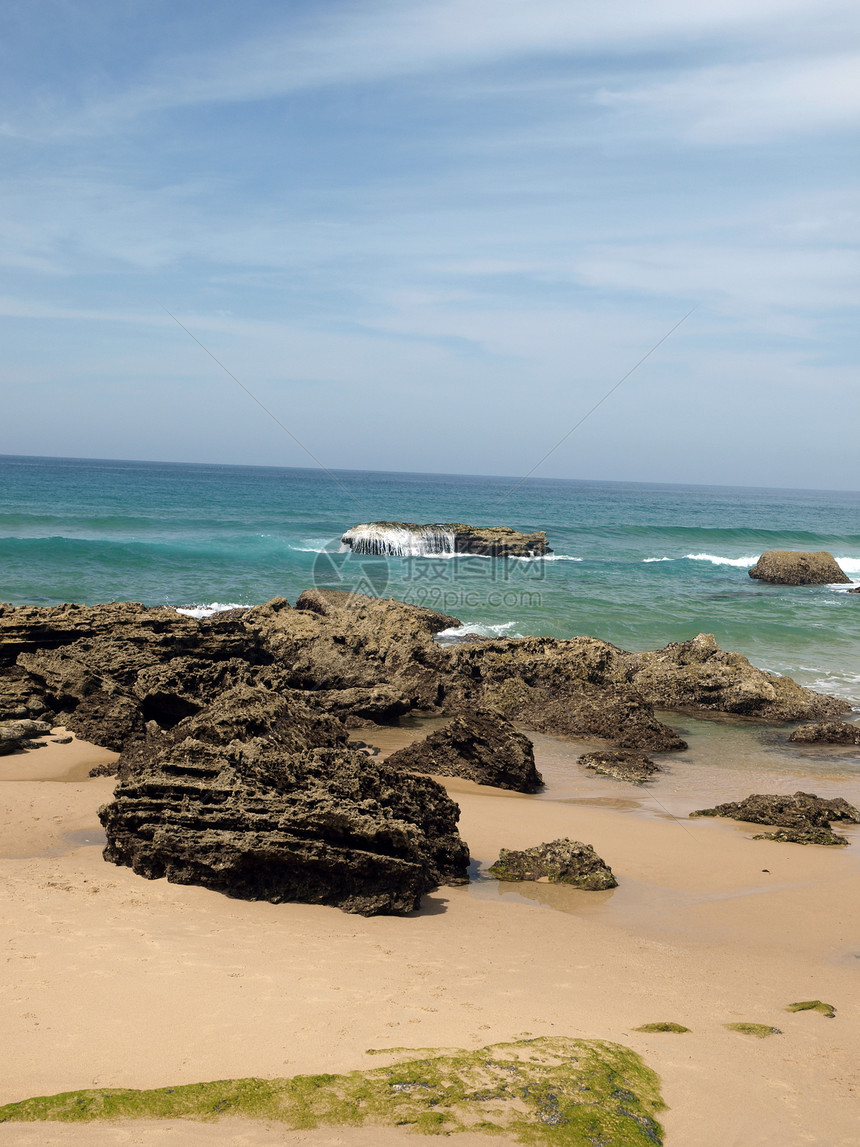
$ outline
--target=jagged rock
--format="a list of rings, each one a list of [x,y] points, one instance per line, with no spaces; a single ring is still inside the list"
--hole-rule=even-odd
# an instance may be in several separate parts
[[[627,679],[627,655],[611,644],[580,636],[567,640],[547,638],[500,639],[475,645],[452,646],[445,649],[447,669],[442,704],[446,712],[470,712],[476,705],[491,707],[539,732],[557,735],[604,737],[623,747],[661,751],[686,748],[685,742],[668,726],[657,720],[650,705]]]
[[[832,744],[855,745],[860,744],[860,726],[841,721],[831,721],[810,724],[799,727],[792,732],[788,739],[791,743],[808,744]]]
[[[412,555],[429,556],[446,553],[470,554],[495,557],[510,556],[540,556],[553,552],[547,545],[546,533],[542,531],[525,534],[508,527],[475,527],[459,523],[422,524],[386,521],[361,524],[353,527],[342,536],[341,541],[356,553],[372,555]]]
[[[395,752],[386,758],[386,764],[393,767],[437,775],[461,777],[482,784],[532,794],[542,788],[543,782],[535,767],[532,742],[524,735],[517,732],[511,723],[496,713],[479,710],[463,717],[456,718],[444,728],[413,744]]]
[[[632,682],[645,700],[656,706],[672,709],[714,710],[778,722],[832,717],[850,711],[851,705],[840,698],[826,696],[797,685],[792,679],[763,671],[753,666],[740,654],[720,650],[712,634],[701,634],[689,641],[670,644],[663,649],[628,656]]]
[[[20,719],[0,724],[0,755],[7,755],[24,748],[41,747],[37,739],[49,733],[52,726],[44,722],[27,719]]]
[[[327,904],[366,915],[407,912],[419,907],[421,896],[443,883],[465,883],[469,852],[456,831],[459,810],[437,783],[427,778],[403,774],[348,748],[317,748],[291,753],[271,737],[217,745],[192,738],[159,733],[170,742],[155,745],[151,756],[138,745],[134,761],[120,761],[121,780],[112,803],[98,810],[108,838],[105,858],[149,878],[165,877],[173,883],[196,884],[240,898]]]
[[[858,586],[848,590],[847,592],[853,594],[860,594],[860,586]]]
[[[791,795],[753,794],[741,801],[724,803],[712,808],[691,812],[691,816],[714,816],[727,817],[752,823],[758,823],[807,830],[813,827],[829,828],[832,820],[860,823],[860,811],[842,798],[820,798],[815,795],[799,791]]]
[[[771,550],[762,554],[755,566],[748,571],[750,577],[774,584],[795,586],[829,584],[850,584],[850,580],[830,553],[825,551],[812,552],[779,550]]]
[[[783,843],[814,844],[828,846],[835,846],[846,845],[850,842],[844,837],[834,833],[830,829],[810,826],[806,829],[792,828],[781,828],[771,833],[761,833],[753,835],[753,839],[767,839]]]
[[[642,783],[649,780],[654,774],[663,771],[659,765],[643,753],[629,750],[598,750],[580,756],[577,763],[600,774],[635,783]]]
[[[610,869],[590,845],[564,838],[521,851],[501,849],[499,860],[488,869],[497,879],[505,881],[531,881],[546,880],[551,883],[563,883],[587,890],[604,890],[616,887],[617,883]]]

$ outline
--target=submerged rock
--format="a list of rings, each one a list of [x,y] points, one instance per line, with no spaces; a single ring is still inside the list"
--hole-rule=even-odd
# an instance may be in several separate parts
[[[842,798],[828,799],[799,791],[790,795],[753,794],[741,801],[721,804],[711,809],[699,810],[689,815],[694,816],[723,816],[750,822],[802,828],[808,825],[828,826],[831,820],[841,820],[851,823],[860,823],[860,811]]]
[[[468,779],[477,783],[527,793],[534,793],[542,787],[543,781],[535,767],[532,742],[524,735],[517,732],[511,723],[496,713],[479,710],[453,720],[444,728],[413,744],[395,752],[386,758],[386,765],[407,770]]]
[[[850,584],[850,580],[830,553],[825,551],[812,552],[779,550],[771,550],[762,554],[755,566],[748,571],[750,577],[773,584],[794,586],[832,584]]]
[[[578,763],[599,774],[609,776],[619,780],[637,783],[648,781],[654,774],[663,771],[659,765],[643,753],[629,750],[597,750],[578,757]]]
[[[808,744],[827,744],[860,745],[860,726],[841,721],[832,721],[809,724],[799,727],[792,732],[788,739],[791,743]]]
[[[773,832],[754,834],[753,839],[768,839],[783,843],[814,844],[826,846],[839,846],[846,845],[850,842],[844,837],[834,833],[829,828],[811,827],[803,829],[797,828],[781,828]]]
[[[505,881],[531,881],[546,880],[551,883],[563,883],[587,890],[604,890],[616,887],[617,883],[611,870],[597,854],[591,845],[563,838],[520,851],[502,849],[498,861],[489,868],[490,873],[498,879]]]
[[[526,534],[507,527],[475,527],[459,523],[441,523],[420,525],[415,523],[382,521],[357,525],[346,531],[340,540],[356,553],[372,555],[423,556],[457,553],[496,557],[509,556],[541,556],[553,551],[548,547],[545,530]]]

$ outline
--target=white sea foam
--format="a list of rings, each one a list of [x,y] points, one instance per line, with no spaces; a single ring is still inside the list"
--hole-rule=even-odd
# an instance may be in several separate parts
[[[847,575],[856,574],[860,574],[860,558],[847,556],[846,557],[836,556],[835,560],[840,567]]]
[[[516,625],[516,621],[495,624],[469,623],[440,631],[436,634],[436,638],[449,639],[461,639],[470,635],[490,638],[513,637],[517,638],[525,636],[518,632],[511,632]]]
[[[667,562],[671,562],[679,559],[668,557],[652,557],[643,559],[643,564],[654,563]]]
[[[245,603],[224,603],[215,602],[207,604],[190,606],[181,608],[175,607],[177,613],[200,619],[208,617],[216,613],[236,608],[251,608]]]
[[[583,558],[576,556],[552,553],[554,554],[533,555],[526,556],[518,555],[510,555],[512,560],[527,562],[546,561],[579,562],[583,561]]]
[[[758,560],[760,555],[737,557],[738,558],[727,557],[705,553],[691,554],[684,555],[687,560],[702,561],[706,561],[716,565],[725,565],[737,567],[751,567],[755,565]]]
[[[343,534],[343,541],[350,546],[354,553],[383,556],[435,556],[455,553],[455,536],[453,531],[437,526],[423,526],[412,529],[397,527],[381,527],[371,523],[352,528]]]

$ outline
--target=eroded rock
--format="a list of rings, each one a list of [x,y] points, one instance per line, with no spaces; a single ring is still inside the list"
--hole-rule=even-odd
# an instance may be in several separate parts
[[[779,550],[771,550],[762,554],[755,566],[748,571],[750,577],[773,584],[794,586],[832,584],[850,584],[850,580],[830,553],[825,551],[812,552]]]
[[[709,809],[698,810],[691,813],[691,817],[704,816],[727,817],[752,823],[771,825],[807,832],[814,828],[829,829],[831,820],[844,821],[848,823],[860,823],[860,811],[842,798],[828,799],[799,791],[791,795],[753,794],[741,801],[724,803]]]
[[[587,890],[604,890],[616,887],[617,883],[611,870],[597,854],[591,845],[563,838],[521,851],[502,849],[498,861],[489,868],[490,873],[498,879],[505,881],[534,881],[545,880],[551,883],[563,883]]]
[[[806,744],[829,744],[856,745],[860,744],[860,726],[841,721],[830,721],[810,724],[799,727],[792,732],[788,739],[791,743]]]
[[[517,732],[511,723],[496,713],[479,710],[451,721],[446,727],[411,745],[397,751],[386,758],[387,765],[412,771],[465,778],[481,784],[533,794],[543,786],[543,780],[535,768],[532,742],[524,735]]]

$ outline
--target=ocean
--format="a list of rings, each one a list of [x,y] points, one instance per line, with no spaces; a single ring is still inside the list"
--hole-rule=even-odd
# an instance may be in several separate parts
[[[533,478],[495,477],[2,456],[0,460],[0,601],[40,605],[130,600],[203,612],[233,605],[251,605],[320,585],[392,596],[442,610],[484,635],[593,635],[632,651],[654,648],[710,631],[723,648],[742,652],[755,664],[817,689],[845,696],[860,708],[860,595],[849,595],[844,587],[772,587],[749,579],[747,571],[765,549],[829,550],[855,584],[860,583],[860,493],[601,482]],[[523,531],[546,530],[553,553],[545,559],[493,559],[481,557],[364,557],[342,552],[340,537],[351,525],[376,520],[507,525]]]

